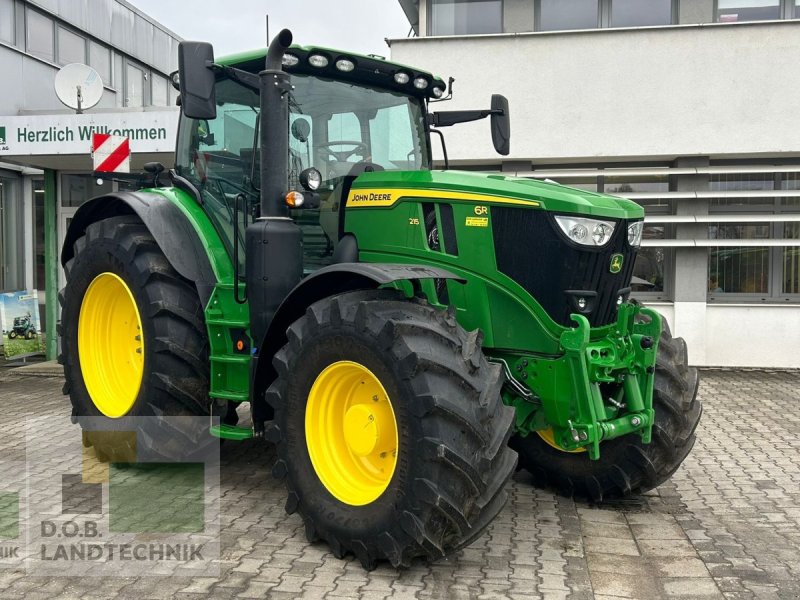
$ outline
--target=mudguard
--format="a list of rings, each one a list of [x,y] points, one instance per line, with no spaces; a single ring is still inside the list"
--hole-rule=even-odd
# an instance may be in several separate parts
[[[206,251],[192,225],[176,205],[158,193],[137,191],[122,191],[97,197],[83,204],[75,214],[66,233],[65,240],[61,255],[62,267],[74,256],[74,242],[83,235],[89,225],[102,219],[125,214],[136,214],[143,222],[153,236],[166,257],[179,274],[196,285],[202,304],[205,306],[216,283],[216,278]]]
[[[467,281],[446,270],[430,266],[377,263],[366,263],[348,262],[335,264],[320,269],[302,280],[287,296],[278,309],[264,338],[258,348],[258,358],[254,368],[253,383],[251,390],[254,422],[271,418],[268,408],[263,400],[263,395],[275,376],[272,364],[272,357],[287,342],[286,333],[289,326],[303,315],[308,307],[315,302],[324,298],[349,291],[364,289],[375,289],[383,285],[398,281],[410,281],[417,286],[419,280],[430,279],[451,279],[463,284]]]

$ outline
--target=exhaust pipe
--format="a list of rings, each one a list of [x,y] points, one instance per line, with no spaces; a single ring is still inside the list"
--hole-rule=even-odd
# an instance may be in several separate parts
[[[282,70],[283,55],[292,43],[292,33],[284,28],[270,43],[265,63],[265,70],[260,73],[260,170],[261,178],[260,217],[246,229],[246,278],[250,317],[250,334],[256,347],[260,350],[276,311],[288,294],[302,279],[303,250],[301,230],[291,218],[285,201],[288,185],[289,157],[289,93],[291,89],[291,76]],[[253,406],[253,418],[256,429],[263,428],[263,399],[251,399]]]
[[[265,70],[259,73],[260,83],[260,162],[261,202],[260,213],[262,217],[288,217],[288,208],[285,203],[284,195],[287,191],[289,163],[288,159],[289,149],[289,105],[287,95],[291,88],[290,76],[282,70],[282,60],[285,52],[291,44],[293,37],[291,31],[285,28],[274,37],[268,48],[265,64]]]

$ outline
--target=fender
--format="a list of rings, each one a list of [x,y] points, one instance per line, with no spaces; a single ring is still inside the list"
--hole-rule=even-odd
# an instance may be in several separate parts
[[[150,232],[170,263],[180,275],[196,285],[202,304],[205,306],[217,281],[205,248],[192,225],[177,206],[160,194],[152,192],[134,191],[122,191],[94,198],[83,204],[76,213],[66,233],[61,259],[62,267],[74,256],[74,242],[83,235],[90,224],[106,218],[127,214],[136,214],[143,222]]]
[[[254,367],[253,384],[251,388],[252,410],[254,424],[270,419],[272,414],[264,399],[264,393],[276,376],[272,363],[272,357],[287,341],[286,332],[290,325],[305,314],[306,309],[315,302],[324,298],[350,291],[377,288],[382,285],[404,280],[411,281],[417,289],[419,280],[430,279],[450,279],[463,284],[467,281],[444,269],[428,266],[381,263],[364,263],[348,262],[335,264],[322,268],[302,280],[287,296],[279,307],[258,350],[258,356]]]

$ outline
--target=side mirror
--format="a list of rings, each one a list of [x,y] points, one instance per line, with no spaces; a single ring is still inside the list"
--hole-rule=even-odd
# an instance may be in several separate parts
[[[502,155],[508,155],[510,151],[510,121],[508,100],[505,96],[498,94],[493,94],[491,100],[491,131],[493,144],[496,151]]]
[[[179,83],[181,98],[181,107],[183,114],[187,117],[195,119],[216,119],[215,82],[215,73],[210,67],[214,62],[213,45],[203,42],[180,42],[178,50],[179,76]]]

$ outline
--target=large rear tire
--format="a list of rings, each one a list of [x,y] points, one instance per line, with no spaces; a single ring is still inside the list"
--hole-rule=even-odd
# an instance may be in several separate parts
[[[276,417],[267,430],[267,438],[277,443],[277,459],[272,474],[285,481],[288,490],[287,511],[301,514],[309,541],[326,540],[338,558],[353,552],[368,570],[385,558],[395,566],[408,565],[414,558],[437,559],[450,554],[476,539],[506,503],[505,485],[516,465],[516,455],[507,446],[515,412],[503,404],[500,393],[504,378],[499,366],[487,363],[481,350],[479,333],[466,333],[448,313],[388,289],[346,293],[317,302],[288,329],[288,344],[275,355],[274,365],[279,376],[266,393]]]
[[[88,226],[85,235],[75,241],[73,258],[65,265],[66,286],[60,295],[62,314],[59,333],[62,338],[62,354],[58,360],[63,364],[66,381],[64,392],[70,396],[74,418],[90,417],[94,422],[129,417],[208,416],[208,348],[203,309],[195,287],[175,271],[144,224],[136,216],[126,215],[102,220]],[[100,460],[129,461],[135,454],[128,437],[110,433],[84,430],[84,443],[94,446]],[[151,449],[170,457],[184,455],[187,449],[179,447],[187,442],[176,433],[170,447]]]
[[[520,454],[520,466],[532,474],[534,486],[554,489],[563,495],[587,498],[596,501],[642,493],[656,487],[671,477],[687,456],[695,442],[695,431],[702,413],[702,404],[697,398],[699,379],[697,370],[687,364],[688,357],[686,343],[682,338],[673,338],[666,321],[662,319],[662,333],[658,346],[653,399],[655,418],[651,444],[643,444],[639,435],[629,435],[600,443],[600,460],[592,461],[586,452],[567,452],[559,449],[535,433],[512,438],[511,445]]]

